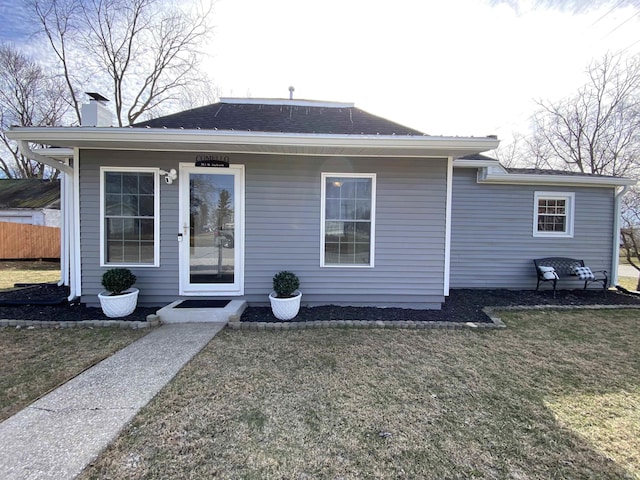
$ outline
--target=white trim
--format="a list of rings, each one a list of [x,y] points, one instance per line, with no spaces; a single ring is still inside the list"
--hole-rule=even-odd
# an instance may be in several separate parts
[[[638,180],[622,177],[608,177],[584,175],[554,174],[519,173],[520,174],[510,173],[499,164],[498,165],[486,166],[479,169],[477,177],[477,183],[496,184],[515,184],[561,186],[579,186],[606,187],[632,185],[636,184]]]
[[[160,192],[159,173],[160,169],[156,167],[120,167],[100,166],[100,234],[99,242],[100,252],[100,266],[112,268],[117,267],[139,268],[160,267]],[[105,207],[104,203],[105,191],[105,172],[153,173],[154,183],[154,258],[153,263],[128,263],[124,262],[120,263],[113,262],[107,263],[105,251],[105,233],[104,229],[105,219]]]
[[[70,298],[76,297],[80,297],[82,293],[81,243],[80,240],[81,235],[80,218],[80,150],[75,148],[72,168],[73,182],[68,196],[74,200],[70,202],[69,211],[69,218],[73,219],[71,222],[72,231],[70,232],[71,274]]]
[[[536,191],[534,194],[534,203],[533,207],[534,211],[533,220],[533,237],[550,238],[573,238],[574,234],[575,202],[575,192]],[[566,215],[566,231],[562,232],[542,232],[538,230],[538,202],[542,199],[565,200],[568,205],[566,205],[567,210]]]
[[[298,99],[285,99],[263,98],[249,98],[221,97],[219,103],[230,104],[259,105],[271,105],[311,107],[338,108],[354,108],[355,104],[346,102],[319,101]]]
[[[182,240],[179,246],[179,294],[185,296],[244,296],[245,242],[245,166],[241,164],[232,164],[227,168],[195,167],[194,162],[179,162],[179,217],[178,234],[182,234]],[[234,221],[235,225],[234,240],[234,270],[235,280],[233,284],[190,284],[189,279],[190,243],[189,232],[183,232],[183,226],[188,225],[189,199],[189,173],[226,174],[232,174],[234,178]]]
[[[320,267],[325,268],[375,268],[375,233],[376,211],[377,196],[376,192],[377,174],[373,173],[367,173],[321,172],[321,201],[320,224]],[[325,225],[326,221],[325,217],[326,213],[326,179],[331,177],[352,178],[366,178],[371,179],[372,183],[371,198],[370,240],[370,262],[367,264],[325,264]]]
[[[38,154],[48,157],[57,159],[63,161],[73,158],[74,154],[74,149],[72,148],[43,147],[36,149]]]
[[[453,173],[454,160],[449,156],[447,166],[446,198],[445,223],[445,244],[444,267],[444,285],[443,292],[444,296],[448,296],[450,287],[451,240],[452,206]]]
[[[42,144],[54,144],[64,147],[74,147],[115,150],[176,151],[215,151],[229,153],[281,154],[311,156],[398,157],[441,158],[449,156],[457,157],[496,149],[499,143],[498,139],[487,137],[458,137],[407,135],[370,135],[300,134],[296,133],[201,130],[106,127],[14,127],[5,133],[11,140],[27,140]]]
[[[489,158],[482,160],[478,159],[474,159],[456,158],[453,162],[453,167],[458,168],[471,168],[492,167],[496,167],[500,165],[498,160]]]

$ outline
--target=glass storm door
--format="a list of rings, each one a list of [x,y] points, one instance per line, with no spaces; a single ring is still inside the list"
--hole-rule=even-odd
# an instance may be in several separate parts
[[[181,276],[181,295],[243,295],[242,249],[243,245],[242,226],[242,201],[243,171],[241,166],[225,168],[217,168],[182,166],[180,176],[181,216],[180,220],[181,230],[179,237],[181,244],[180,266]]]

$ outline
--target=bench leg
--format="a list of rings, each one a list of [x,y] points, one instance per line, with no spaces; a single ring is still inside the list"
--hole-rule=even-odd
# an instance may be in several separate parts
[[[601,282],[603,286],[603,296],[607,297],[606,296],[608,279],[596,279],[594,280],[586,280],[584,286],[583,290],[586,290],[589,283],[597,282]]]

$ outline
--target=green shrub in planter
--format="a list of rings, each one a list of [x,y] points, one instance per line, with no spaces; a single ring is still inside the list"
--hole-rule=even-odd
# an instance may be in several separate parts
[[[294,292],[299,288],[300,282],[298,278],[294,273],[287,271],[282,271],[273,276],[273,289],[278,298],[290,298],[294,296]]]
[[[136,277],[129,269],[123,268],[114,268],[105,272],[102,277],[102,284],[105,289],[115,295],[120,295],[125,291],[133,286],[136,281]]]

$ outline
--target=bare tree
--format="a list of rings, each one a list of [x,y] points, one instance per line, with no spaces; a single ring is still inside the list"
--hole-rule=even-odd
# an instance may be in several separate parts
[[[518,139],[518,144],[503,150],[505,157],[522,165],[541,169],[546,168],[604,175],[624,176],[637,178],[640,174],[640,56],[625,58],[621,56],[607,55],[600,60],[592,63],[587,68],[587,83],[573,96],[558,102],[544,101],[537,102],[540,109],[533,117],[533,130],[530,136]],[[622,231],[623,250],[630,264],[640,271],[640,191],[632,190],[624,196],[622,206],[623,222],[625,227]]]
[[[23,126],[54,126],[60,124],[68,108],[65,98],[64,86],[56,79],[46,74],[41,66],[9,45],[0,45],[0,130],[3,131],[14,125]],[[33,178],[54,177],[58,175],[57,171],[29,159],[21,155],[15,143],[6,138],[5,133],[0,133],[3,148],[0,158],[0,173],[9,178]]]
[[[640,191],[637,187],[633,187],[622,199],[622,220],[623,228],[621,228],[622,253],[629,264],[640,272]],[[635,290],[640,291],[640,276]]]
[[[175,4],[162,0],[29,0],[59,64],[69,91],[72,105],[80,122],[79,92],[89,87],[87,75],[91,78],[91,85],[109,89],[114,105],[118,126],[132,124],[141,117],[148,116],[165,103],[178,101],[184,92],[189,90],[190,85],[200,79],[201,46],[209,37],[212,6],[194,9],[191,13],[182,10]]]
[[[588,82],[574,97],[559,102],[539,101],[540,110],[534,117],[534,132],[530,144],[539,147],[530,149],[533,158],[552,167],[587,173],[621,176],[632,176],[638,174],[640,147],[640,56],[625,60],[618,56],[606,55],[602,60],[593,63],[587,68]]]

